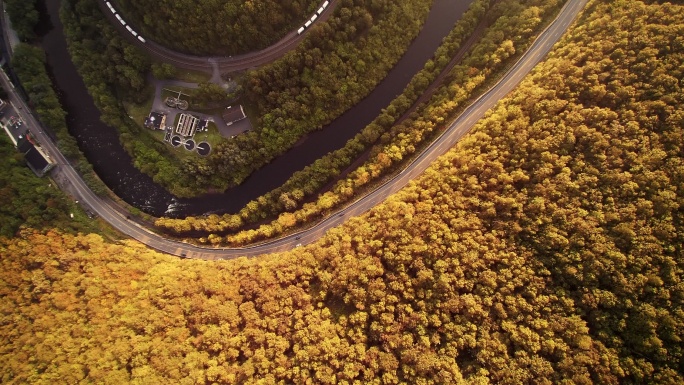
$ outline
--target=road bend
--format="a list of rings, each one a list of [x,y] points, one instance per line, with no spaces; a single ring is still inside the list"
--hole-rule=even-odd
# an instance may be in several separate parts
[[[271,62],[281,57],[300,43],[315,25],[325,21],[332,15],[340,0],[331,0],[329,4],[317,18],[311,27],[307,28],[300,34],[295,30],[290,32],[277,42],[261,50],[232,56],[198,56],[177,52],[161,45],[146,36],[144,43],[130,33],[107,6],[105,0],[99,0],[98,3],[102,11],[114,27],[133,44],[144,50],[151,56],[157,59],[174,65],[181,68],[202,71],[211,73],[217,64],[219,72],[230,72],[243,70],[260,66]],[[116,2],[110,1],[120,15]],[[136,29],[132,24],[131,28]],[[304,20],[302,25],[308,20]]]
[[[181,257],[209,260],[231,259],[244,256],[249,257],[287,250],[313,242],[321,237],[330,229],[337,226],[350,217],[361,215],[405,186],[411,180],[421,175],[431,163],[455,145],[475,124],[491,108],[502,98],[512,91],[534,66],[542,60],[561,36],[569,27],[589,0],[568,0],[554,21],[544,30],[530,47],[522,56],[496,84],[476,100],[451,123],[442,135],[429,146],[398,174],[393,178],[345,208],[321,221],[308,229],[279,239],[240,248],[214,248],[199,246],[166,238],[149,230],[130,220],[123,214],[115,209],[110,202],[94,194],[45,133],[40,124],[10,84],[6,76],[0,76],[0,80],[9,93],[10,100],[14,106],[20,107],[18,112],[31,129],[33,135],[57,165],[53,171],[52,177],[64,190],[68,191],[81,203],[122,233],[159,251]]]

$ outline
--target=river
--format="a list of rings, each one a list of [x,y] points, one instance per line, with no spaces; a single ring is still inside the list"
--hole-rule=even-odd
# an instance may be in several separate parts
[[[67,120],[70,132],[77,140],[80,147],[102,180],[123,200],[151,215],[176,217],[197,216],[210,213],[220,214],[237,212],[248,202],[282,185],[290,176],[324,155],[341,147],[380,114],[397,95],[401,93],[411,79],[433,55],[442,40],[451,30],[473,0],[435,0],[423,28],[404,55],[381,83],[363,100],[321,130],[311,133],[298,145],[255,172],[242,184],[223,193],[209,194],[193,198],[177,198],[133,166],[131,158],[120,144],[117,130],[101,122],[99,113],[68,53],[62,24],[58,17],[60,1],[46,0],[47,10],[53,26],[43,37],[42,44],[64,108],[68,113]]]

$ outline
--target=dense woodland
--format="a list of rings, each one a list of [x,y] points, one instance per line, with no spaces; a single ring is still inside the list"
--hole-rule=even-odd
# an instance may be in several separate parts
[[[313,244],[276,255],[222,262],[180,260],[154,252],[132,241],[110,244],[98,236],[24,230],[18,237],[2,239],[0,265],[0,371],[3,383],[220,383],[423,384],[486,383],[601,384],[636,383],[675,384],[684,382],[682,339],[684,335],[684,150],[684,98],[679,80],[684,74],[684,6],[627,0],[618,2],[593,0],[582,20],[557,49],[517,90],[495,107],[473,132],[409,186],[362,217],[354,218]]]
[[[317,10],[320,4],[317,0],[291,0],[287,1],[265,0],[244,1],[238,0],[223,1],[195,0],[119,0],[114,3],[117,9],[134,28],[156,41],[176,50],[201,55],[230,55],[252,51],[266,47],[301,25]]]
[[[524,50],[544,24],[553,17],[561,5],[561,1],[516,1],[498,2],[490,7],[489,0],[475,1],[446,39],[431,61],[412,80],[405,90],[370,124],[362,130],[342,148],[325,156],[294,175],[282,186],[248,203],[239,213],[199,218],[171,219],[163,218],[157,221],[157,225],[181,235],[191,229],[213,233],[239,230],[242,226],[270,218],[279,217],[273,223],[259,227],[257,231],[245,232],[227,239],[233,244],[240,244],[277,235],[294,227],[317,219],[357,196],[405,163],[419,149],[441,132],[445,124],[469,101],[516,58],[515,54]],[[337,182],[332,190],[319,195],[321,189],[332,182],[366,151],[368,159],[347,178]],[[412,111],[412,104],[431,87],[433,82],[438,86],[429,102]],[[464,58],[451,61],[471,34],[477,42],[468,50]],[[219,243],[224,240],[215,234],[199,240]],[[446,77],[442,84],[437,79],[438,75]]]
[[[150,69],[150,63],[138,49],[128,44],[102,15],[102,11],[94,0],[65,0],[62,15],[71,54],[105,122],[120,130],[122,144],[132,156],[137,167],[178,196],[189,196],[206,192],[207,187],[223,189],[239,183],[253,171],[294,144],[304,133],[315,129],[332,120],[367,94],[385,75],[399,58],[418,31],[428,12],[431,0],[424,0],[401,4],[386,0],[381,1],[359,0],[342,2],[328,23],[319,23],[304,43],[281,59],[248,76],[263,74],[280,78],[282,69],[291,68],[294,72],[283,83],[273,82],[271,88],[253,89],[249,97],[254,101],[287,97],[290,91],[289,82],[295,82],[301,93],[326,99],[335,97],[336,89],[322,87],[320,81],[335,81],[337,86],[351,87],[350,91],[343,94],[347,97],[332,108],[318,108],[310,115],[304,101],[286,104],[283,111],[292,115],[292,128],[279,132],[258,123],[259,128],[215,148],[208,162],[201,160],[179,163],[171,157],[162,143],[154,143],[135,122],[130,122],[117,99],[140,103],[153,91],[144,92],[144,76]],[[313,48],[311,40],[326,41],[324,46],[316,47],[317,57],[315,62],[311,61],[306,49]],[[365,58],[368,68],[359,66],[356,60],[341,61],[350,57]],[[327,77],[311,77],[314,70]],[[359,17],[352,23],[347,23],[352,16]],[[259,111],[265,116],[269,111]],[[334,30],[330,25],[341,27]]]
[[[29,169],[24,160],[24,155],[18,152],[4,132],[0,136],[0,157],[3,161],[3,165],[0,169],[0,222],[0,237],[10,238],[17,234],[23,228],[42,229],[58,228],[64,231],[87,231],[90,227],[83,224],[84,215],[48,178],[40,179]],[[70,218],[69,213],[74,213],[76,218]]]
[[[153,69],[165,74],[170,72],[162,66],[152,66],[148,57],[136,47],[128,43],[103,15],[96,1],[90,0],[62,0],[60,16],[63,23],[70,55],[101,114],[101,121],[119,130],[121,143],[134,160],[136,167],[145,173],[152,176],[156,182],[166,186],[177,185],[175,192],[180,195],[189,195],[192,191],[182,188],[192,184],[191,180],[185,179],[183,174],[179,173],[180,164],[169,154],[166,146],[146,135],[146,131],[139,122],[132,122],[123,108],[122,101],[142,103],[146,98],[146,94],[153,92],[146,83],[146,74]]]
[[[66,122],[66,113],[63,109],[46,70],[46,61],[44,52],[39,48],[31,45],[20,43],[15,47],[11,63],[11,68],[20,80],[22,89],[26,91],[29,103],[42,123],[51,128],[58,140],[62,153],[68,157],[74,157],[79,153],[75,140],[68,133]]]
[[[315,25],[302,44],[279,60],[247,73],[245,84],[246,99],[257,111],[256,129],[233,140],[222,142],[205,161],[183,163],[183,171],[200,180],[206,179],[222,184],[223,188],[240,183],[253,172],[289,149],[305,134],[320,129],[366,97],[385,76],[406,50],[412,39],[417,35],[433,0],[424,0],[400,3],[389,0],[351,0],[341,2],[340,8],[328,22]]]
[[[40,122],[48,127],[52,137],[56,139],[59,148],[63,155],[71,160],[90,188],[99,195],[107,195],[108,189],[104,184],[95,174],[91,165],[80,151],[76,141],[68,132],[66,121],[66,114],[61,105],[56,92],[53,87],[46,68],[46,61],[44,52],[40,48],[20,42],[15,48],[11,62],[12,69],[21,82],[21,88],[25,91],[28,98],[28,102],[36,114]]]
[[[40,18],[39,12],[36,7],[39,0],[5,0],[3,3],[3,8],[7,13],[11,20],[12,28],[17,34],[20,40],[25,42],[30,41],[36,38],[35,28]]]

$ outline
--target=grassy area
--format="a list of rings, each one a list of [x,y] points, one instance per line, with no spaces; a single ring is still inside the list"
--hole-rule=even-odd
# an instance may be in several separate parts
[[[175,77],[178,80],[195,83],[207,82],[211,79],[211,75],[207,73],[200,71],[195,71],[176,68]]]
[[[165,135],[165,131],[161,130],[147,130],[148,135],[155,139],[156,141],[163,142],[164,140]]]
[[[202,132],[195,135],[195,139],[197,143],[202,142],[207,142],[211,145],[212,149],[216,147],[220,142],[226,140],[220,133],[217,126],[214,122],[208,122],[208,129],[206,132]]]
[[[154,88],[152,90],[149,97],[143,104],[124,103],[124,107],[128,114],[135,122],[137,124],[142,127],[144,123],[146,117],[149,116],[154,100]]]
[[[172,79],[195,83],[208,82],[211,78],[211,74],[206,72],[202,71],[189,70],[173,66],[165,62],[163,65],[168,66],[172,68],[170,72],[164,71],[167,75],[162,76],[162,79]],[[154,65],[161,65],[163,64],[157,61]]]

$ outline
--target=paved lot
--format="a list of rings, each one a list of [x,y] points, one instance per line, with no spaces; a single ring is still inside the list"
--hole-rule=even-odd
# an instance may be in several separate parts
[[[3,110],[4,115],[0,119],[0,121],[5,129],[11,136],[13,142],[17,142],[20,135],[24,135],[28,132],[28,128],[24,122],[17,117],[17,112],[15,111],[13,106],[9,105]],[[15,121],[18,124],[14,124]]]

